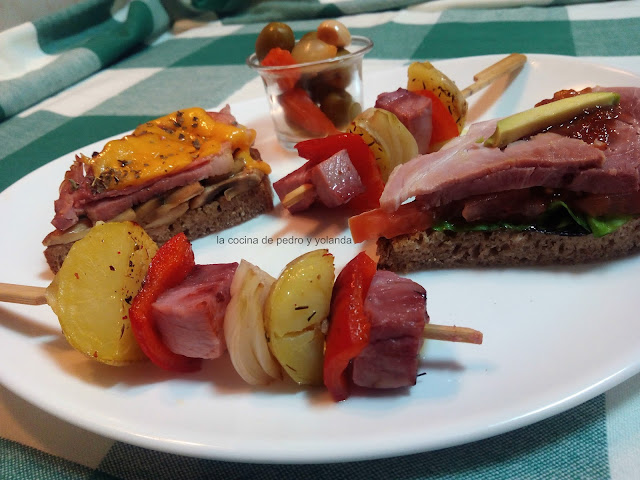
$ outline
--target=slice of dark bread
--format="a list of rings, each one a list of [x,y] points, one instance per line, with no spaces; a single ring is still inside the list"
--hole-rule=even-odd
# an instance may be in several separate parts
[[[273,194],[269,177],[265,174],[261,182],[250,189],[236,195],[229,199],[222,194],[213,201],[195,209],[190,209],[170,224],[146,230],[147,232],[159,246],[180,232],[184,232],[188,239],[192,241],[229,228],[247,221],[263,213],[273,210]],[[45,248],[44,255],[51,270],[56,274],[74,242],[56,245],[52,245]]]
[[[613,232],[602,237],[595,237],[591,235],[569,236],[531,231],[521,232],[502,230],[490,232],[438,232],[430,230],[409,235],[402,235],[391,239],[381,238],[377,240],[378,268],[400,272],[428,269],[467,267],[568,265],[591,263],[618,258],[640,250],[640,219],[634,219]]]

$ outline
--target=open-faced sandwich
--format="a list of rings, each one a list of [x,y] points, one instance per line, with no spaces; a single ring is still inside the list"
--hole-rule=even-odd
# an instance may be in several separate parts
[[[84,236],[97,221],[129,220],[140,224],[159,245],[177,233],[183,232],[192,240],[235,226],[273,208],[273,199],[269,176],[270,168],[253,146],[256,132],[237,123],[228,106],[218,112],[208,112],[200,108],[188,108],[142,124],[129,135],[107,143],[101,152],[95,152],[91,156],[77,155],[60,186],[60,194],[54,205],[55,213],[52,223],[55,228],[44,240],[46,259],[52,271],[57,272],[73,243]]]
[[[577,264],[619,257],[640,249],[640,88],[597,88],[578,91],[564,90],[530,110],[502,119],[472,124],[465,135],[455,138],[437,152],[420,156],[394,169],[380,198],[381,208],[350,218],[350,226],[354,240],[378,239],[379,268],[403,271],[427,268],[466,266]]]

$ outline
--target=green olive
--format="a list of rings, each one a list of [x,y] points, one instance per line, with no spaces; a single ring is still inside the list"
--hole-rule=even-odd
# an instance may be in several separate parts
[[[353,66],[345,66],[341,67],[336,67],[327,69],[320,74],[321,79],[322,82],[331,87],[337,89],[346,89],[351,82],[353,77]]]
[[[276,47],[291,51],[295,44],[295,37],[293,31],[287,24],[280,22],[272,22],[264,27],[258,36],[255,45],[255,49],[258,60],[262,61],[271,49]]]
[[[320,108],[338,129],[342,128],[352,121],[355,115],[352,116],[353,99],[351,95],[345,90],[330,91],[320,102]]]
[[[314,102],[318,103],[332,90],[330,86],[325,83],[319,74],[315,73],[309,74],[302,74],[298,85],[302,88],[307,91]]]

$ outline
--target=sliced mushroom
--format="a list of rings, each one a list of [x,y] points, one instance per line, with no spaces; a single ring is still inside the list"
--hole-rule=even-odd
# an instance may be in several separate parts
[[[200,194],[205,189],[199,182],[195,182],[190,184],[173,191],[166,197],[163,203],[166,205],[171,205],[176,206],[182,203],[186,203],[192,198]]]
[[[69,229],[63,232],[57,230],[47,235],[43,241],[43,245],[47,247],[55,245],[59,245],[74,242],[84,237],[92,227],[91,222],[85,218]]]
[[[262,176],[261,172],[255,171],[239,173],[238,174],[219,182],[205,187],[202,193],[190,201],[190,208],[195,209],[213,201],[217,197],[224,192],[225,196],[230,199],[227,195],[226,191],[232,188],[241,189],[236,191],[236,193],[230,192],[231,198],[236,195],[256,185],[262,180]]]
[[[137,216],[136,221],[142,225],[150,222],[155,218],[155,214],[157,210],[162,204],[162,199],[158,197],[155,197],[141,204],[135,208],[136,216]]]
[[[182,203],[178,205],[171,208],[163,209],[165,206],[169,207],[168,205],[164,205],[159,208],[156,212],[157,216],[154,220],[149,223],[144,225],[145,229],[149,229],[156,228],[162,226],[168,225],[174,222],[187,211],[189,210],[189,205],[186,203]]]

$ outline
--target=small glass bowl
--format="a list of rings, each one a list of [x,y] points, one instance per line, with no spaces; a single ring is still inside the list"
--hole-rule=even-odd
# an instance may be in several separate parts
[[[248,66],[259,73],[263,81],[269,103],[271,116],[279,142],[285,149],[293,150],[296,143],[307,139],[321,137],[344,130],[357,114],[362,111],[363,96],[362,75],[362,60],[364,55],[372,49],[373,43],[369,38],[361,36],[352,36],[350,45],[345,47],[348,52],[329,59],[286,66],[262,66],[254,53],[245,60]]]

